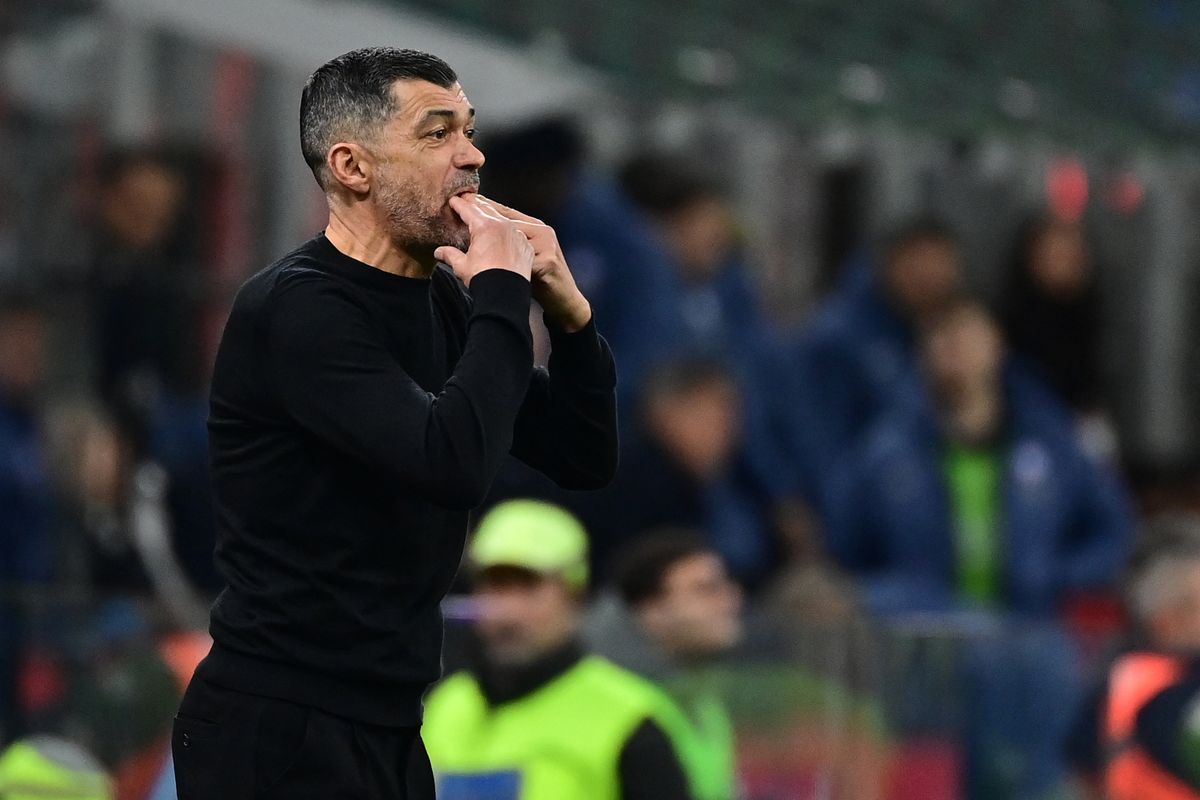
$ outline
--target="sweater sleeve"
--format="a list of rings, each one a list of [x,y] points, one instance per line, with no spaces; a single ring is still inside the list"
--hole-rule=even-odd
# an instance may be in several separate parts
[[[597,489],[609,484],[616,472],[618,457],[616,394],[616,372],[611,350],[597,331],[594,320],[577,332],[567,333],[548,323],[552,347],[548,369],[535,369],[529,382],[528,391],[516,421],[513,454],[566,489]]]
[[[514,421],[527,390],[532,363],[532,340],[527,321],[530,284],[519,275],[499,269],[482,272],[472,282],[474,305],[468,321],[464,351],[453,373],[437,395],[422,390],[389,353],[366,312],[352,292],[334,280],[317,275],[290,280],[278,286],[265,332],[267,367],[277,396],[288,418],[331,447],[376,469],[396,482],[446,507],[468,509],[480,504],[512,441]]]
[[[691,800],[693,796],[689,787],[687,778],[675,749],[662,729],[652,721],[648,720],[640,725],[626,742],[619,757],[618,772],[622,800]]]

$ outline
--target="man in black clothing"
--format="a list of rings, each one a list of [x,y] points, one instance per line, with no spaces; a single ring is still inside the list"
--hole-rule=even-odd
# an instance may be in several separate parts
[[[470,510],[482,500],[503,456],[511,452],[567,488],[597,488],[611,480],[617,458],[614,365],[548,226],[477,195],[483,155],[474,145],[474,112],[449,65],[416,51],[375,48],[351,52],[320,67],[308,81],[301,99],[301,148],[330,204],[326,230],[248,281],[235,300],[215,365],[209,420],[213,494],[218,528],[216,561],[228,584],[212,609],[213,649],[196,672],[176,718],[173,746],[180,800],[255,798],[432,798],[432,778],[419,734],[422,693],[439,676],[442,627],[439,605],[459,565]],[[553,349],[548,371],[533,368],[528,314],[531,295],[544,309]]]

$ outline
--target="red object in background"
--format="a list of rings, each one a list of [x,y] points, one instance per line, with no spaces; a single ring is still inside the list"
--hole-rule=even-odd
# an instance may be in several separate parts
[[[962,748],[951,740],[929,739],[896,743],[883,777],[881,800],[959,800],[963,794],[964,779]],[[785,767],[773,759],[759,760],[754,752],[739,748],[739,769],[741,781],[749,797],[777,798],[789,800],[816,800],[829,796],[832,777],[821,766],[797,760]]]
[[[1063,157],[1055,160],[1047,169],[1046,180],[1046,189],[1048,206],[1053,213],[1065,220],[1074,222],[1081,219],[1088,203],[1089,191],[1089,182],[1086,166],[1076,157]]]
[[[1066,599],[1061,609],[1061,619],[1079,646],[1084,660],[1090,663],[1110,656],[1113,643],[1128,626],[1128,618],[1120,599],[1114,593],[1097,592],[1077,592]]]
[[[1113,638],[1124,629],[1128,621],[1120,598],[1112,593],[1095,591],[1093,592],[1077,592],[1067,598],[1062,609],[1062,617],[1068,628],[1077,635],[1100,638]]]
[[[1106,191],[1106,200],[1109,206],[1119,213],[1128,216],[1137,212],[1143,204],[1145,199],[1145,188],[1136,174],[1131,171],[1124,171],[1113,178]]]
[[[961,750],[954,742],[943,740],[932,739],[924,741],[910,741],[900,745],[887,779],[884,796],[889,800],[957,800],[962,794],[964,782]]]
[[[159,652],[174,673],[180,684],[181,692],[186,689],[198,664],[208,653],[212,645],[212,639],[205,631],[184,631],[165,636],[159,643]]]
[[[26,713],[35,714],[60,704],[66,696],[67,684],[62,664],[49,653],[34,650],[26,656],[21,666],[18,684],[18,694],[21,707]]]
[[[116,800],[145,800],[149,797],[161,775],[167,760],[170,756],[170,736],[169,734],[137,754],[118,765],[113,771],[113,795]]]

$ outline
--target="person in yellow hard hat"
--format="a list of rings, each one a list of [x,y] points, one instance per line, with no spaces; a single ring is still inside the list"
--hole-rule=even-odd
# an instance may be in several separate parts
[[[427,698],[423,734],[437,781],[439,800],[487,797],[499,800],[673,800],[694,797],[674,742],[682,715],[665,694],[644,679],[582,649],[578,637],[588,576],[586,534],[581,524],[564,509],[537,501],[518,500],[500,504],[482,519],[469,550],[469,564],[474,575],[479,651],[472,667],[446,678]]]

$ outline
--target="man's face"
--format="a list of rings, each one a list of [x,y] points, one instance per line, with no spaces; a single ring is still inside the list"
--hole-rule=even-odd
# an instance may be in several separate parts
[[[392,240],[406,249],[431,249],[444,245],[452,245],[465,250],[470,242],[466,226],[449,205],[451,196],[479,190],[479,170],[484,162],[483,155],[473,142],[475,134],[475,113],[459,84],[444,88],[420,80],[400,80],[392,88],[400,111],[384,125],[377,140],[368,147],[377,161],[371,190],[387,220]]]
[[[1184,569],[1176,570],[1172,576],[1176,584],[1173,588],[1174,602],[1157,612],[1150,621],[1150,627],[1155,639],[1154,645],[1160,649],[1193,652],[1200,651],[1200,563],[1192,562]]]
[[[732,216],[718,197],[704,196],[697,199],[667,217],[664,225],[668,242],[674,254],[686,280],[700,282],[709,280],[726,262],[735,240]]]
[[[123,247],[134,252],[151,252],[163,247],[172,233],[183,207],[186,189],[184,177],[177,171],[164,165],[147,161],[134,163],[122,171],[106,192],[102,209],[104,222],[111,236]]]
[[[28,310],[7,313],[0,317],[0,392],[20,401],[31,400],[42,386],[47,373],[48,327],[47,320],[39,311]]]
[[[1034,280],[1046,294],[1055,297],[1070,299],[1086,288],[1092,273],[1083,230],[1080,225],[1071,223],[1057,223],[1046,228],[1037,236],[1032,245],[1030,255],[1030,269]]]
[[[649,420],[653,434],[676,461],[701,482],[710,479],[726,468],[741,439],[740,400],[737,389],[731,381],[721,378],[714,379],[677,393],[650,399],[648,407]]]
[[[953,313],[929,333],[925,345],[925,356],[930,376],[938,393],[956,394],[968,387],[997,382],[1003,363],[1004,348],[1000,332],[994,320],[982,309],[966,307]]]
[[[901,312],[910,319],[918,320],[938,310],[958,292],[963,277],[958,249],[952,242],[932,237],[916,239],[900,244],[891,254],[886,265],[884,277],[888,294]]]
[[[740,589],[729,576],[721,559],[715,553],[698,553],[679,560],[667,573],[660,595],[644,604],[639,610],[639,617],[650,636],[675,657],[685,660],[703,659],[728,650],[738,642],[742,633],[742,595]]]
[[[570,588],[560,579],[513,567],[492,567],[483,571],[478,580],[475,595],[479,605],[480,616],[477,629],[489,659],[496,664],[514,666],[527,664],[566,644],[576,633],[579,615],[579,601]]]

